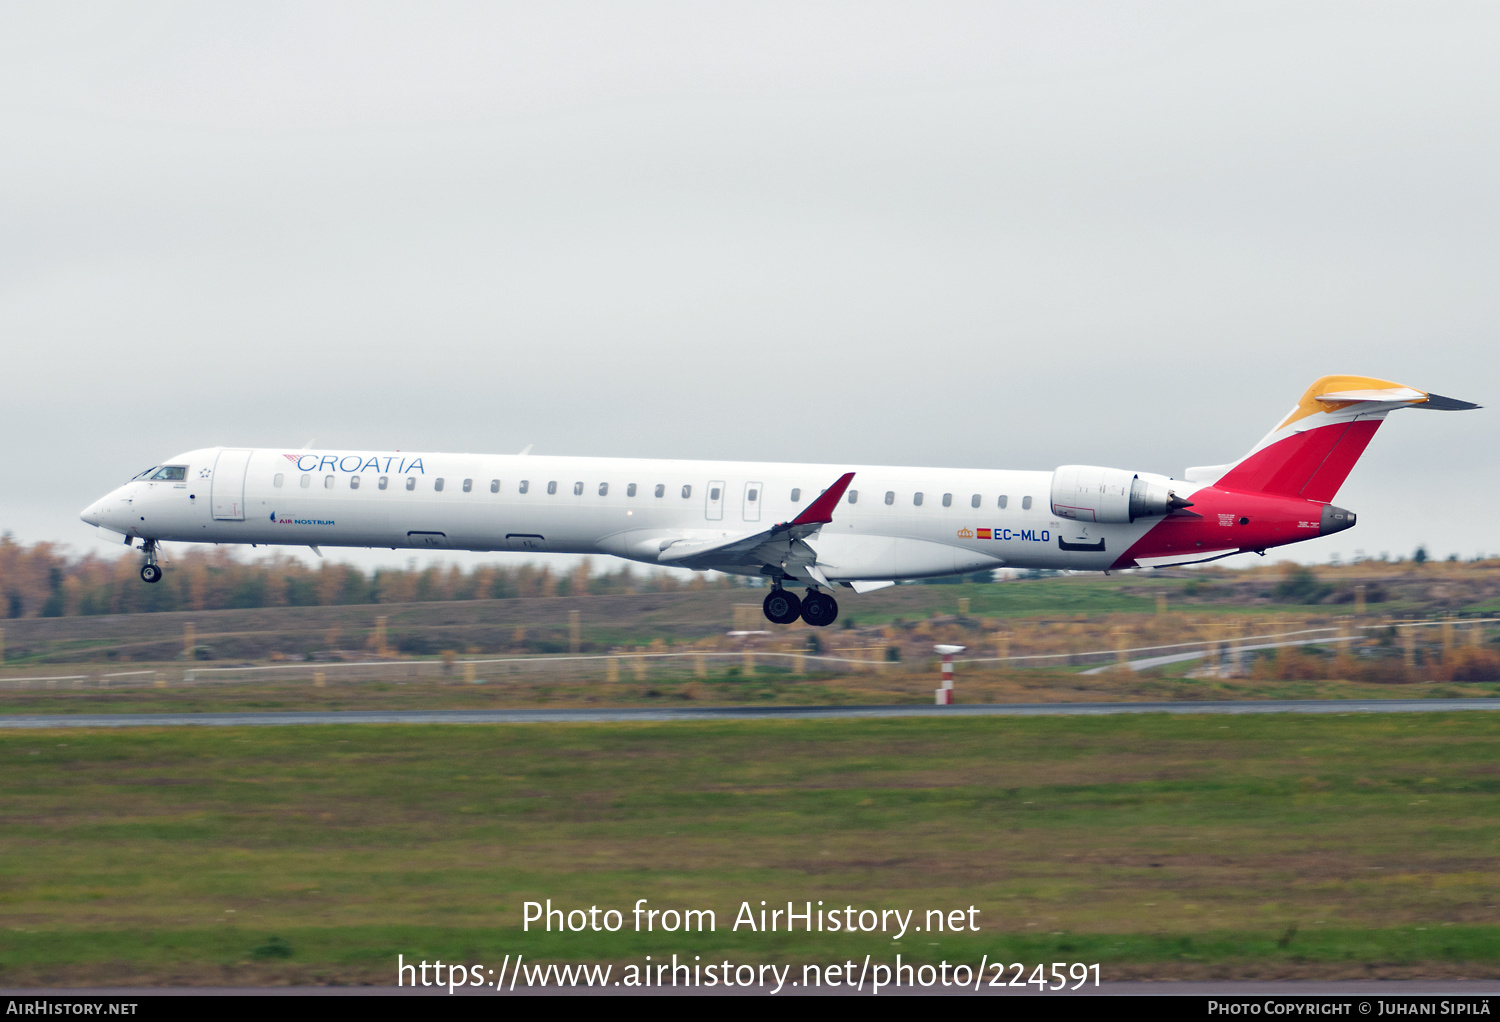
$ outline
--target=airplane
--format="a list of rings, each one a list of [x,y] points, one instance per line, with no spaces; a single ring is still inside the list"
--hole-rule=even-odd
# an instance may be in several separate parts
[[[763,612],[772,623],[828,626],[839,614],[833,591],[869,592],[902,581],[1001,568],[1107,571],[1199,563],[1330,535],[1355,526],[1356,515],[1331,502],[1388,412],[1403,408],[1466,410],[1480,406],[1366,376],[1325,376],[1311,385],[1295,406],[1248,454],[1233,463],[1187,469],[1182,478],[1084,464],[1034,471],[569,457],[213,447],[189,451],[143,472],[82,511],[82,521],[120,534],[143,551],[142,580],[153,584],[163,577],[158,555],[163,541],[283,545],[373,547],[608,554],[648,564],[753,576],[770,581]]]

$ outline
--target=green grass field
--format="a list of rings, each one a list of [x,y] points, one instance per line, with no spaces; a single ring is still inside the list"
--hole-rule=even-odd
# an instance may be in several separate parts
[[[1104,976],[1499,975],[1500,714],[1454,714],[1330,717],[1138,717],[590,725],[352,727],[0,733],[0,912],[0,984],[121,982],[393,982],[395,954],[497,966],[505,954],[621,962],[675,952],[745,961],[822,962],[870,954],[931,960],[1100,961]],[[979,934],[773,935],[728,931],[739,902],[767,900],[908,909],[979,907]],[[714,934],[522,934],[521,902],[549,898],[564,906],[713,908],[720,922]]]

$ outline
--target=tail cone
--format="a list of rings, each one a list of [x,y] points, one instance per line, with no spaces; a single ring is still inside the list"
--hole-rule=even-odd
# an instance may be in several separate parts
[[[1324,505],[1321,515],[1319,536],[1324,536],[1339,532],[1352,527],[1356,524],[1357,516],[1352,512],[1330,505]]]

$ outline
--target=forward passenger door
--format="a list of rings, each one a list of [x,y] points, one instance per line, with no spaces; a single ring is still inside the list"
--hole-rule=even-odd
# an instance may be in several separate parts
[[[245,449],[231,450],[220,450],[213,469],[210,489],[214,520],[242,521],[245,517],[245,479],[252,451]]]

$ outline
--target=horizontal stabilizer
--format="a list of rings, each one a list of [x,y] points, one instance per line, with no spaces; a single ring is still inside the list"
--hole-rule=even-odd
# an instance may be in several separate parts
[[[1381,389],[1363,389],[1330,391],[1314,395],[1314,400],[1328,403],[1369,401],[1382,402],[1418,402],[1426,400],[1427,396],[1424,392],[1403,386],[1395,386]]]
[[[1405,403],[1412,407],[1425,408],[1432,410],[1471,410],[1481,407],[1475,403],[1463,401],[1402,386],[1394,386],[1386,388],[1334,390],[1314,395],[1314,401],[1332,404],[1350,404],[1358,402]]]
[[[1471,410],[1481,408],[1478,404],[1429,393],[1425,401],[1413,406],[1433,410],[1447,410],[1452,411]]]

